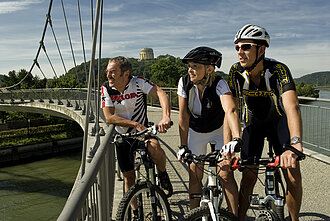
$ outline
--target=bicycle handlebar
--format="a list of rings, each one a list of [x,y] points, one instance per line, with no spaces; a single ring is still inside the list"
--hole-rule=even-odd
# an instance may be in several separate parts
[[[204,154],[198,155],[191,153],[186,154],[186,155],[183,160],[188,163],[194,163],[196,164],[202,162],[214,162],[216,161],[217,163],[222,161],[223,160],[221,156],[221,150],[216,150],[206,155]]]
[[[280,167],[280,156],[273,156],[275,157],[261,158],[256,158],[244,160],[237,158],[236,157],[232,159],[231,166],[232,169],[239,169],[245,166],[257,165],[261,165],[271,167]],[[293,152],[298,156],[297,161],[304,160],[306,156],[304,153],[298,150],[290,145],[286,144],[284,144],[283,147],[283,152],[287,150],[289,150]]]
[[[156,135],[158,132],[158,125],[153,125],[139,132],[127,133],[120,134],[118,133],[116,134],[114,142],[115,141],[119,138],[117,137],[126,138],[131,138],[138,137],[144,135]],[[173,125],[173,121],[170,122],[171,126]]]

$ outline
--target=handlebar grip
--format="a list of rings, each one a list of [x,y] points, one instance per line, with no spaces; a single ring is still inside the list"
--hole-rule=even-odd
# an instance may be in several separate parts
[[[298,156],[297,160],[303,160],[307,157],[306,156],[303,152],[300,151],[288,144],[284,144],[283,147],[283,151],[289,150],[293,152]]]

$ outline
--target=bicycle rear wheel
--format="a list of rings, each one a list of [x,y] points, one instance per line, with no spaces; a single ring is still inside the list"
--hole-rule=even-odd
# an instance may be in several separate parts
[[[141,184],[136,184],[128,191],[125,194],[119,205],[116,217],[116,220],[120,221],[141,220],[150,220],[150,221],[155,219],[161,221],[168,221],[172,220],[170,207],[166,197],[163,191],[157,186],[152,185],[152,188],[154,188],[155,194],[154,200],[151,195],[151,191],[146,182]],[[134,202],[138,203],[137,204],[138,210],[138,217],[135,217],[131,208],[131,204]],[[155,202],[155,209],[152,209],[152,202]],[[156,212],[154,211],[156,208]]]
[[[212,219],[209,208],[208,206],[204,206],[202,207],[198,207],[194,209],[191,210],[184,215],[184,220],[190,221],[209,220],[211,221]],[[223,221],[238,221],[237,217],[235,216],[230,212],[226,210],[221,208],[219,214],[220,212],[220,220]]]

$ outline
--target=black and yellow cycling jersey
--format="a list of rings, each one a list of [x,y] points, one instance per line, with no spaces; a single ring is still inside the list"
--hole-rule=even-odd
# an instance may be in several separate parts
[[[265,58],[264,61],[264,70],[260,77],[260,83],[258,86],[251,80],[248,72],[238,63],[233,64],[230,70],[228,83],[234,97],[243,96],[245,104],[243,119],[244,119],[245,126],[258,122],[268,122],[277,119],[285,114],[283,106],[280,98],[281,94],[289,90],[295,90],[295,85],[291,73],[287,66],[273,59]]]

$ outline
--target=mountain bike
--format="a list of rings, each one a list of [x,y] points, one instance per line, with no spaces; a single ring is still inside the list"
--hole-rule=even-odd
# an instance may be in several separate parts
[[[258,213],[255,213],[256,219],[258,221],[283,221],[284,219],[285,195],[285,188],[281,177],[280,168],[280,156],[274,156],[271,143],[269,141],[269,147],[268,158],[264,158],[256,159],[242,160],[238,158],[233,159],[232,164],[232,168],[241,170],[246,169],[259,171],[260,170],[264,170],[265,176],[265,181],[263,184],[259,177],[258,180],[264,185],[265,189],[265,196],[263,197],[258,194],[252,194],[250,197],[250,203],[253,205],[258,207]],[[301,152],[290,145],[284,144],[284,150],[289,150],[293,152],[298,156],[297,160],[301,160],[305,159],[305,154]],[[258,166],[256,167],[251,167],[251,165]],[[258,173],[259,172],[255,172],[257,177]]]
[[[221,207],[224,197],[224,191],[222,187],[221,180],[219,174],[220,169],[218,163],[222,161],[221,152],[220,150],[215,150],[215,142],[210,142],[211,147],[211,151],[208,155],[203,155],[187,154],[184,158],[185,162],[198,164],[203,162],[207,165],[207,169],[200,168],[207,176],[207,182],[203,185],[200,206],[191,210],[184,215],[184,220],[194,221],[195,220],[201,220],[226,221],[239,220],[232,213]]]
[[[127,139],[134,138],[134,142],[138,142],[135,152],[135,166],[136,180],[135,185],[130,188],[124,195],[118,207],[118,210],[116,216],[116,220],[120,221],[127,220],[127,221],[134,220],[145,220],[160,221],[165,220],[167,221],[172,220],[171,210],[165,192],[160,187],[160,183],[156,171],[156,167],[148,153],[145,141],[152,135],[156,135],[158,132],[158,125],[153,125],[140,132],[121,134],[116,134],[114,138],[114,142],[128,142]],[[133,204],[137,205],[137,217],[133,212],[131,205]],[[172,193],[168,193],[170,196]]]

